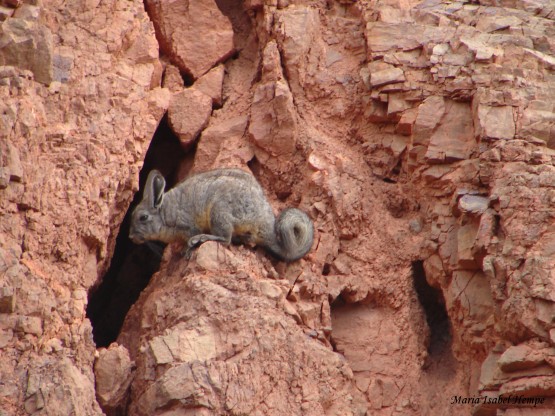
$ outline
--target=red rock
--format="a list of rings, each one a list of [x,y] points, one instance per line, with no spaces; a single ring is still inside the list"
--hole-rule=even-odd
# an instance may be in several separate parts
[[[528,377],[507,382],[500,389],[500,393],[506,395],[512,394],[513,395],[527,397],[550,397],[555,396],[555,375],[546,376]]]
[[[510,346],[501,356],[498,361],[499,366],[504,372],[509,372],[533,368],[545,362],[545,355],[538,351],[526,345]]]
[[[470,106],[464,103],[446,102],[446,115],[442,118],[440,123],[431,135],[429,145],[425,157],[430,163],[442,163],[467,159],[476,146]]]
[[[273,156],[291,154],[295,151],[296,138],[297,134],[297,122],[293,102],[293,97],[286,83],[282,81],[277,81],[259,85],[255,90],[251,110],[249,132],[253,139],[255,144]]]
[[[210,116],[212,112],[212,98],[194,88],[189,88],[173,96],[168,111],[168,121],[171,128],[178,137],[185,148],[189,147],[198,137],[200,133],[208,124]]]
[[[182,92],[184,88],[184,82],[180,72],[178,68],[175,65],[167,64],[164,73],[162,86],[169,89],[174,94]]]
[[[367,41],[370,53],[380,52],[399,49],[406,50],[414,49],[420,46],[419,36],[424,27],[415,25],[410,23],[400,24],[395,24],[380,22],[371,22],[366,25]]]
[[[446,303],[448,310],[454,313],[455,310],[461,310],[463,314],[467,316],[467,322],[479,323],[483,322],[492,313],[494,305],[487,278],[482,272],[460,271],[454,271],[453,278],[446,295]]]
[[[234,53],[233,32],[229,19],[222,14],[214,0],[202,0],[196,1],[180,0],[169,2],[148,0],[145,4],[155,25],[162,48],[172,61],[182,71],[189,74],[196,80],[220,62],[224,61]]]
[[[11,65],[32,71],[36,80],[47,85],[53,80],[53,44],[51,31],[45,26],[39,23],[17,18],[9,18],[1,25],[0,56],[0,63],[3,65]]]
[[[481,134],[484,138],[495,139],[501,139],[508,140],[514,138],[515,134],[515,126],[512,106],[492,107],[479,105],[477,111],[477,119],[478,133]]]
[[[401,68],[392,67],[392,68],[370,73],[370,84],[372,88],[393,83],[405,82],[405,77],[403,72]]]
[[[524,135],[530,135],[545,142],[549,148],[554,149],[555,147],[555,134],[552,128],[553,121],[555,118],[555,114],[552,106],[544,102],[531,102],[523,112],[518,128],[519,134]]]
[[[224,76],[225,71],[223,65],[219,65],[208,72],[200,78],[199,78],[195,84],[195,88],[207,95],[211,97],[214,105],[221,106],[222,104],[222,87]]]
[[[213,167],[217,160],[225,158],[225,166],[241,166],[253,158],[254,154],[250,144],[244,142],[248,123],[248,117],[244,116],[240,116],[225,120],[211,119],[210,124],[202,133],[198,143],[196,154],[198,155],[193,168],[197,171],[207,170]]]
[[[433,96],[428,98],[418,107],[418,111],[414,125],[414,130],[413,143],[416,145],[422,144],[427,146],[429,143],[430,137],[436,127],[440,122],[445,111],[445,102],[443,97]]]
[[[97,359],[94,366],[96,389],[96,394],[99,401],[103,408],[108,408],[113,409],[119,406],[125,406],[124,399],[132,379],[132,372],[133,364],[129,358],[129,354],[126,348],[113,342],[108,349],[101,348]]]
[[[40,7],[36,5],[28,4],[25,3],[18,6],[15,10],[13,16],[19,18],[30,20],[38,20],[40,15]]]
[[[461,197],[458,202],[458,207],[461,212],[479,215],[483,214],[487,209],[489,205],[489,199],[483,196],[466,194]]]
[[[396,127],[396,132],[404,135],[408,136],[412,135],[417,115],[417,109],[411,109],[403,112],[401,117]]]

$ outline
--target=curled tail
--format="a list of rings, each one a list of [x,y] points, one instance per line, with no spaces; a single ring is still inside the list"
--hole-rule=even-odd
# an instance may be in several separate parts
[[[288,208],[281,212],[275,223],[275,238],[271,244],[266,247],[275,255],[284,261],[291,262],[299,259],[308,253],[312,246],[314,231],[312,222],[304,212],[294,208]]]

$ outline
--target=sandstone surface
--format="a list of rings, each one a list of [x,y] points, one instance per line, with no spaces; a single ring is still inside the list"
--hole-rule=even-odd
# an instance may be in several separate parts
[[[440,0],[288,1],[73,1],[0,2],[0,415],[422,415],[548,415],[555,407],[555,9],[549,0],[444,1]],[[315,224],[315,243],[305,259],[289,264],[277,261],[261,248],[204,243],[187,262],[179,245],[134,247],[127,238],[128,219],[149,168],[161,169],[171,186],[188,173],[223,166],[249,168],[261,183],[276,213],[290,205],[306,211]],[[527,399],[518,404],[501,400],[508,396],[543,400],[537,405]],[[92,314],[90,304],[110,309],[99,315]],[[462,398],[488,397],[477,403]]]

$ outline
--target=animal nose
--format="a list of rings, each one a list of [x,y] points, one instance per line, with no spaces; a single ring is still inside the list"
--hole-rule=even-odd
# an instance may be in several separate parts
[[[140,244],[144,242],[140,237],[140,236],[135,233],[132,231],[130,231],[129,237],[132,242],[136,244]]]

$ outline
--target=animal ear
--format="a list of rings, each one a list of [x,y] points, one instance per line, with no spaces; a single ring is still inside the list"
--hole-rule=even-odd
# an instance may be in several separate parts
[[[149,173],[146,184],[144,192],[143,199],[146,199],[149,203],[150,208],[159,208],[161,205],[163,200],[165,184],[165,180],[158,170],[154,170]]]

